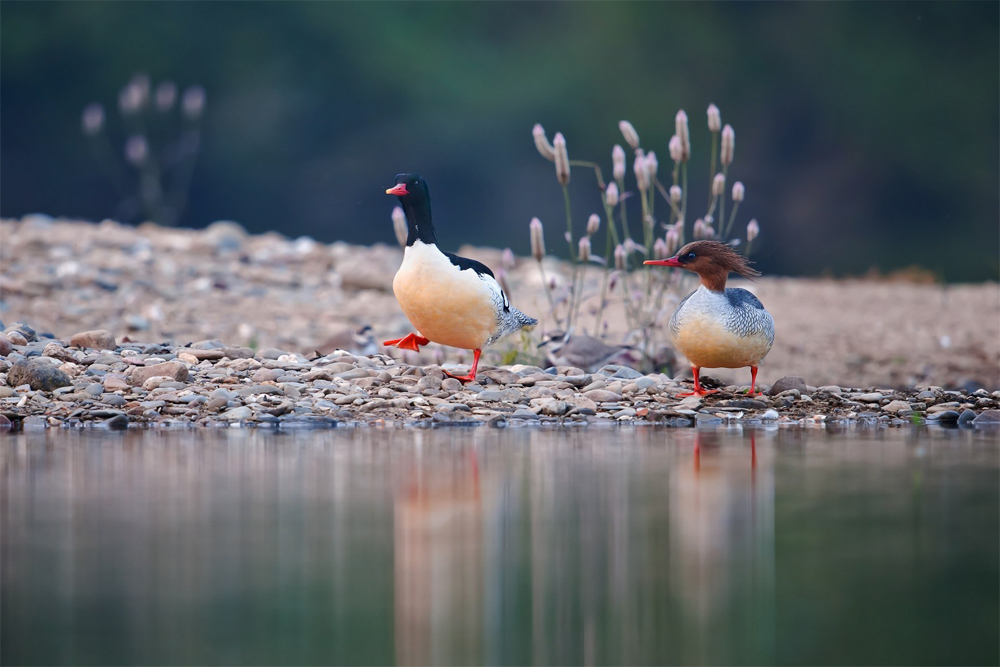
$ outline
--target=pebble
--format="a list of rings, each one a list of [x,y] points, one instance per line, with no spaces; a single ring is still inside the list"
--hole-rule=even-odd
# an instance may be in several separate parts
[[[878,403],[884,398],[883,394],[878,392],[873,392],[871,393],[865,393],[852,396],[853,400],[863,403]]]
[[[0,333],[0,356],[5,357],[9,355],[13,350],[13,344],[9,337],[5,333]]]
[[[990,409],[982,412],[972,422],[977,425],[984,424],[1000,424],[1000,410],[994,409]]]
[[[76,333],[70,339],[70,345],[74,347],[93,349],[112,350],[116,349],[117,345],[115,338],[110,331],[103,329],[87,331]]]
[[[905,401],[899,400],[894,400],[883,406],[882,405],[882,410],[891,414],[895,414],[903,412],[908,413],[913,411],[912,405]]]
[[[221,418],[230,421],[236,421],[245,420],[251,418],[253,413],[249,407],[241,406],[227,410],[220,415]]]
[[[34,358],[15,363],[8,373],[7,378],[8,385],[18,386],[26,383],[35,391],[52,391],[60,387],[73,385],[69,375],[59,369],[51,363],[39,358]]]
[[[977,413],[970,409],[964,409],[960,414],[957,421],[958,425],[971,425],[977,417]]]
[[[808,393],[808,388],[804,380],[799,377],[789,376],[785,376],[776,381],[766,393],[770,396],[776,396],[791,389],[795,389],[802,393]]]
[[[596,403],[611,402],[615,402],[620,400],[621,396],[615,392],[604,389],[595,389],[583,393],[583,396]]]
[[[130,384],[140,386],[149,378],[161,376],[184,382],[188,377],[188,371],[186,366],[182,362],[176,361],[168,361],[149,366],[139,367],[135,367],[129,378]]]
[[[16,346],[24,346],[28,344],[28,341],[26,337],[18,331],[11,331],[6,333],[6,337],[9,343]]]

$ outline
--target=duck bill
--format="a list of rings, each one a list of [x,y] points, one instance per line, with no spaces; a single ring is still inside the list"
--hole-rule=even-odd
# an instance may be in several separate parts
[[[658,265],[672,267],[682,267],[682,264],[679,262],[677,256],[669,258],[658,260],[648,260],[643,263],[649,265]]]
[[[401,196],[409,194],[404,183],[400,183],[391,188],[386,190],[386,194],[393,195]]]

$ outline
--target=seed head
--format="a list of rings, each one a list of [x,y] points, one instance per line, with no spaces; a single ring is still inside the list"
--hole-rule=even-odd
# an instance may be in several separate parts
[[[125,145],[125,156],[128,162],[135,166],[139,166],[146,162],[149,150],[147,139],[141,135],[133,135],[128,138]]]
[[[735,138],[734,131],[731,125],[727,124],[722,130],[722,134],[720,154],[720,161],[723,167],[731,164],[733,160]]]
[[[619,193],[617,185],[614,181],[608,184],[606,191],[606,202],[609,207],[616,207],[619,201]]]
[[[680,186],[675,185],[670,188],[669,192],[671,201],[675,204],[680,204],[682,197],[682,190]]]
[[[626,238],[623,244],[626,254],[638,253],[645,254],[645,248],[640,244],[636,242],[630,238]]]
[[[514,268],[516,260],[513,251],[509,248],[505,248],[502,253],[501,258],[501,266],[505,269],[509,270]]]
[[[679,230],[676,225],[668,227],[664,238],[665,244],[665,256],[671,256],[676,253],[677,249],[678,249],[680,237]]]
[[[655,182],[658,169],[658,161],[655,152],[651,151],[646,155],[646,167],[649,180],[651,185]]]
[[[157,110],[161,112],[167,112],[172,108],[176,100],[177,94],[177,88],[176,84],[170,81],[164,81],[157,86],[155,94],[155,99]]]
[[[637,149],[639,146],[639,138],[636,131],[633,126],[629,121],[623,120],[619,122],[619,127],[626,141],[633,149]]]
[[[621,181],[624,179],[626,166],[625,163],[625,154],[623,149],[620,145],[616,144],[612,150],[613,170],[613,177],[615,181]]]
[[[81,120],[83,131],[88,136],[93,136],[100,133],[103,128],[105,116],[103,106],[98,103],[93,103],[88,105],[84,108]]]
[[[650,187],[649,174],[646,165],[646,157],[639,152],[638,151],[634,163],[633,168],[637,183],[637,187],[641,192],[645,192]]]
[[[718,107],[713,103],[708,106],[707,115],[708,127],[711,132],[719,132],[721,128],[721,116]]]
[[[614,253],[615,268],[620,271],[625,270],[627,262],[627,254],[624,245],[620,244],[616,246]]]
[[[557,178],[561,185],[566,186],[570,181],[570,168],[568,155],[565,138],[561,133],[556,133],[553,140],[554,160]]]
[[[554,161],[555,157],[555,153],[552,145],[548,140],[544,128],[539,124],[535,124],[532,131],[533,136],[536,147],[541,156],[550,161]]]
[[[674,134],[671,138],[668,145],[671,158],[674,162],[681,162],[683,154],[681,145],[681,141],[678,135]]]
[[[184,116],[190,119],[194,120],[200,117],[203,112],[206,100],[206,94],[204,88],[196,85],[187,88],[183,93],[181,105]]]
[[[401,207],[397,206],[393,208],[391,215],[395,235],[400,246],[405,248],[408,236],[408,228],[405,213]]]
[[[543,225],[539,218],[534,217],[529,224],[530,234],[532,255],[537,261],[541,262],[545,254],[544,238],[543,233]]]
[[[737,181],[733,184],[732,193],[732,198],[734,202],[741,202],[744,200],[745,192],[745,188],[741,181]]]
[[[142,87],[134,79],[121,89],[118,100],[120,113],[124,116],[131,116],[137,114],[142,108],[144,100],[143,99]]]
[[[759,234],[760,229],[758,223],[756,219],[752,219],[747,226],[747,239],[748,243],[753,241]]]
[[[591,242],[589,236],[584,236],[579,239],[579,262],[586,262],[590,260],[591,254]]]
[[[712,184],[712,196],[715,197],[722,196],[725,188],[725,176],[721,173],[717,173],[714,178]]]
[[[712,239],[715,235],[714,231],[711,226],[702,219],[697,219],[694,225],[693,234],[695,239]]]
[[[688,160],[690,156],[690,139],[687,113],[680,109],[677,114],[675,119],[676,135],[679,137],[681,145],[681,160],[684,161]]]
[[[590,236],[597,233],[600,227],[600,217],[595,213],[590,215],[588,219],[586,230],[586,234]]]
[[[654,259],[663,259],[669,256],[666,243],[663,238],[657,238],[653,246],[653,255]]]

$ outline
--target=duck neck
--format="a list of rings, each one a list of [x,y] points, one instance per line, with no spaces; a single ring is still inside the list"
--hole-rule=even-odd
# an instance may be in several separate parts
[[[406,245],[411,246],[418,240],[426,244],[436,244],[436,237],[432,222],[430,204],[426,199],[417,200],[410,198],[400,198],[408,225],[408,233]]]
[[[701,284],[707,289],[714,292],[721,293],[725,293],[728,272],[724,271],[713,271],[699,274],[701,279]]]

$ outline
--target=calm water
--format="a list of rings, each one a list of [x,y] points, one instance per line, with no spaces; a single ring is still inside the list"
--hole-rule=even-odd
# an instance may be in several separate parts
[[[994,433],[912,429],[831,434],[818,430],[718,431],[637,429],[341,430],[284,434],[246,430],[97,433],[54,431],[0,436],[0,586],[0,664],[662,664],[666,663],[963,664],[1000,663],[1000,438]]]

